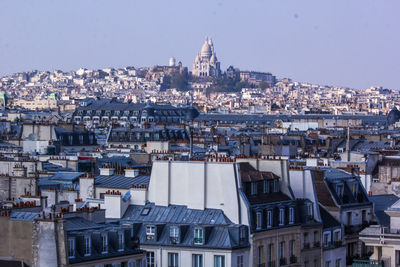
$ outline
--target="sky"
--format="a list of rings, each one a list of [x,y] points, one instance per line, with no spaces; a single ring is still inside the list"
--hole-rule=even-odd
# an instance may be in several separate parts
[[[400,1],[396,0],[248,0],[244,1],[230,0],[140,0],[0,0],[0,76],[31,70],[76,70],[80,68],[97,69],[111,67],[167,65],[170,57],[175,57],[191,70],[193,60],[200,50],[206,36],[210,36],[213,40],[217,55],[224,71],[230,65],[246,70],[271,72],[279,78],[290,78],[296,81],[361,89],[377,86],[393,89],[400,89]]]

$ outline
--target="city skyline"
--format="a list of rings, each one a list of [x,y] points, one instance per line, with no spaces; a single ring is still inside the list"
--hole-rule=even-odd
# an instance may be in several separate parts
[[[217,49],[222,71],[231,65],[241,69],[271,72],[279,78],[287,77],[297,81],[364,89],[374,85],[398,90],[399,79],[396,74],[400,70],[398,64],[400,56],[396,49],[400,38],[394,31],[400,20],[394,12],[400,4],[395,1],[387,1],[379,4],[373,1],[336,1],[330,4],[307,1],[300,4],[292,1],[278,2],[253,1],[249,3],[218,1],[220,2],[203,1],[201,5],[179,1],[150,3],[119,1],[111,3],[100,1],[88,1],[83,3],[43,1],[32,3],[28,1],[22,2],[5,1],[0,4],[0,22],[3,26],[0,30],[0,76],[34,69],[43,70],[59,69],[66,71],[82,68],[97,69],[111,67],[167,65],[170,57],[174,57],[189,69],[206,35],[212,37]]]

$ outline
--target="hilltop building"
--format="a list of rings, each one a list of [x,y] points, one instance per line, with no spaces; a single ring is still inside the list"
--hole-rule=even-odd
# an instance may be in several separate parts
[[[205,77],[218,77],[221,75],[220,64],[216,56],[214,49],[213,43],[211,39],[206,38],[201,50],[200,54],[197,55],[194,61],[193,66],[192,73],[194,76]]]

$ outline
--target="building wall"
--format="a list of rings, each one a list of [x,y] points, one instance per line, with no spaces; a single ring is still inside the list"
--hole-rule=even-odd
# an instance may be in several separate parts
[[[9,217],[0,217],[0,257],[10,257],[16,260],[22,260],[30,266],[32,263],[32,222],[28,221],[13,221],[9,220]]]
[[[206,208],[221,209],[230,220],[235,223],[241,223],[243,217],[247,215],[247,210],[240,212],[240,202],[243,200],[239,197],[235,172],[235,163],[207,162],[182,162],[176,161],[172,162],[166,161],[154,161],[149,187],[149,201],[153,202],[157,205],[166,206],[170,204],[181,205],[186,205],[190,208],[195,209],[202,209]]]
[[[141,248],[149,252],[154,252],[155,258],[155,266],[160,267],[168,267],[168,253],[177,253],[178,255],[179,266],[192,266],[192,254],[199,254],[203,255],[203,266],[214,266],[214,255],[221,255],[225,257],[225,266],[235,266],[237,255],[244,255],[244,266],[248,266],[249,253],[249,249],[244,249],[236,251],[232,251],[216,249],[188,248],[184,248],[162,247],[164,248],[141,245]]]
[[[323,255],[322,266],[327,266],[326,262],[330,262],[329,266],[336,267],[336,260],[340,259],[340,266],[338,267],[345,267],[346,265],[346,247],[344,246],[339,247],[334,249],[329,249],[323,250]]]

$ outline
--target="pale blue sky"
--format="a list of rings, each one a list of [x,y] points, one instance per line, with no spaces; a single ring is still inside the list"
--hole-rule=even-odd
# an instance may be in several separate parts
[[[330,85],[348,86],[363,89],[375,84],[389,88],[400,89],[400,0],[278,0],[274,1],[232,0],[227,1],[203,0],[199,1],[183,0],[125,0],[0,0],[0,76],[16,72],[35,69],[44,70],[75,70],[81,67],[96,69],[105,67],[148,66],[159,64],[168,64],[169,57],[173,56],[191,69],[192,61],[200,49],[206,35],[213,37],[217,57],[222,63],[223,70],[230,65],[248,70],[269,71],[281,78],[286,76],[298,81]]]

